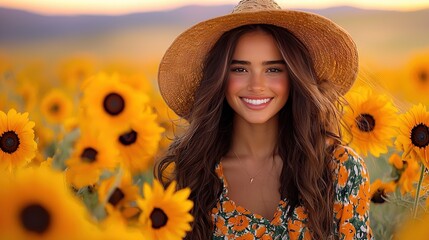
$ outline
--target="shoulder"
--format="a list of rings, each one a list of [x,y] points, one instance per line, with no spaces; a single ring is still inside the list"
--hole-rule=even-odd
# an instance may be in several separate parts
[[[347,146],[342,145],[338,145],[333,151],[332,154],[332,166],[333,170],[337,169],[340,167],[353,168],[350,170],[357,170],[364,171],[363,174],[367,173],[366,165],[363,159],[351,148]]]
[[[336,220],[336,232],[340,237],[340,239],[373,239],[369,221],[369,214],[370,200],[369,191],[370,184],[368,172],[364,161],[352,148],[345,146],[338,146],[333,152],[333,156],[332,160],[334,167],[333,172],[335,188],[334,205],[334,216]]]
[[[369,176],[367,168],[365,163],[363,159],[351,148],[346,146],[340,145],[334,149],[332,156],[332,165],[333,175],[335,180],[337,193],[338,191],[347,192],[348,194],[352,194],[361,191],[366,192],[367,189],[369,192]]]

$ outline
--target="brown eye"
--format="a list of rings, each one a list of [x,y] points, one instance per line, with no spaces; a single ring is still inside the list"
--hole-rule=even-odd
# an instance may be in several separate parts
[[[231,71],[233,72],[237,72],[239,73],[243,72],[247,72],[247,70],[246,69],[237,67],[238,68],[232,68]]]
[[[282,72],[282,69],[278,68],[270,68],[266,71],[269,73],[275,73]]]

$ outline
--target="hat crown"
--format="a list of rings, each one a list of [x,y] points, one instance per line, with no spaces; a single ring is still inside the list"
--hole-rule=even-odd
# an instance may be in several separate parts
[[[277,3],[272,0],[241,0],[238,4],[233,10],[232,13],[248,12],[252,12],[264,10],[281,10],[281,8]]]
[[[202,81],[204,74],[204,64],[210,51],[224,33],[245,25],[261,24],[272,25],[286,29],[296,37],[307,49],[314,66],[314,71],[318,80],[322,82],[327,81],[331,82],[341,95],[345,94],[351,87],[358,73],[358,54],[356,46],[350,35],[343,29],[330,20],[317,14],[291,10],[283,10],[272,0],[241,0],[231,13],[200,22],[179,35],[167,50],[159,65],[158,76],[159,91],[168,105],[178,115],[186,119],[190,118],[195,105],[195,94]]]

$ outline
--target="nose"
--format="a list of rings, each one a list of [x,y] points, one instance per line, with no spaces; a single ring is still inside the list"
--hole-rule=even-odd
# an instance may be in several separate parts
[[[250,91],[257,92],[261,92],[265,90],[265,80],[263,76],[263,75],[256,74],[252,74],[250,78],[250,80],[248,86],[248,90]]]

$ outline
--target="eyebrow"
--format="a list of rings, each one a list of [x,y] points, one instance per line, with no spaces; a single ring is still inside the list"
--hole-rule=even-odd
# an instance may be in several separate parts
[[[286,64],[284,60],[273,60],[271,61],[265,61],[261,64],[265,65],[282,64]],[[246,65],[250,65],[252,64],[248,61],[240,60],[232,60],[231,65],[235,64]]]

